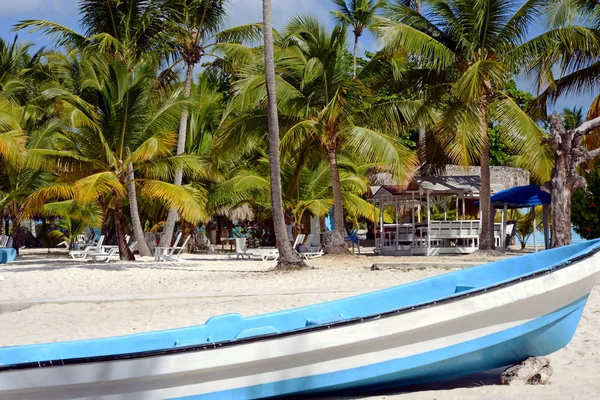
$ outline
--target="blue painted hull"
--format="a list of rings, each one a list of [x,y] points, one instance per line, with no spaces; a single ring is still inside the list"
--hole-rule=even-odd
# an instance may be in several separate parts
[[[134,399],[178,398],[187,399],[253,399],[295,395],[317,396],[323,393],[356,393],[366,390],[416,384],[475,373],[517,363],[529,357],[549,354],[565,346],[572,338],[589,295],[600,274],[600,240],[492,263],[346,299],[247,318],[236,314],[214,317],[200,326],[112,338],[0,348],[0,399],[16,394],[27,400],[56,400],[92,398],[112,400],[114,395]]]
[[[210,400],[215,399],[232,400],[268,398],[289,395],[305,395],[329,393],[348,394],[429,382],[486,371],[501,367],[517,364],[530,357],[548,355],[560,349],[569,343],[575,332],[587,300],[587,296],[569,306],[528,323],[499,333],[450,347],[427,353],[345,371],[302,378],[214,393],[178,398],[188,400]]]

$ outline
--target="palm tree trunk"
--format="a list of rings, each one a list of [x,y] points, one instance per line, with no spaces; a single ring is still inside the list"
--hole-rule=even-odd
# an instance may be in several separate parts
[[[120,259],[124,261],[135,261],[135,258],[132,252],[127,245],[125,238],[125,233],[123,225],[122,199],[119,195],[115,194],[114,201],[114,217],[115,227],[118,245],[119,247]]]
[[[128,183],[127,187],[131,218],[133,227],[135,240],[137,241],[137,247],[140,255],[148,257],[152,256],[152,254],[145,239],[144,231],[141,222],[139,214],[134,177],[134,172],[132,164],[130,163],[127,168],[127,175]]]
[[[161,239],[160,246],[165,247],[170,246],[173,233],[178,214],[176,209],[170,209],[168,215]],[[188,110],[187,106],[184,106],[180,121],[178,137],[177,151],[176,155],[180,155],[185,152],[185,148],[187,132],[188,118]],[[184,89],[184,98],[188,99],[191,93],[191,88],[193,80],[193,76],[194,64],[188,64],[187,67],[185,84]],[[180,169],[176,171],[174,183],[177,187],[182,185],[183,171]]]
[[[263,0],[264,44],[265,69],[268,103],[269,160],[270,170],[270,187],[274,228],[279,255],[277,268],[301,268],[305,266],[299,256],[292,248],[287,235],[283,207],[281,183],[280,160],[279,148],[280,144],[276,92],[273,37],[271,0]]]
[[[353,52],[353,78],[356,78],[357,74],[357,50],[358,46],[359,36],[355,33],[354,47]]]
[[[571,186],[568,181],[567,174],[569,168],[566,164],[566,155],[562,154],[555,158],[555,166],[552,173],[551,187],[552,191],[551,213],[552,215],[551,238],[550,248],[555,248],[565,246],[571,244],[571,201],[572,193]]]
[[[345,254],[348,252],[344,240],[345,234],[344,215],[341,191],[341,186],[337,161],[337,156],[335,148],[332,147],[327,151],[332,183],[334,214],[334,224],[335,232],[323,242],[324,251],[329,254]]]
[[[421,175],[426,175],[427,171],[426,165],[427,161],[426,159],[427,157],[426,134],[425,126],[422,121],[419,123],[418,140],[419,161],[421,169]]]
[[[334,229],[343,233],[345,230],[344,224],[343,209],[343,205],[341,195],[341,186],[338,167],[337,162],[337,156],[335,150],[328,150],[328,159],[329,163],[332,182],[333,199],[334,211]]]
[[[482,102],[482,117],[481,124],[482,134],[484,138],[482,143],[480,160],[481,170],[480,204],[481,216],[481,230],[479,240],[479,250],[494,250],[493,229],[493,220],[491,216],[491,186],[490,163],[490,151],[488,125],[488,104],[485,98]]]

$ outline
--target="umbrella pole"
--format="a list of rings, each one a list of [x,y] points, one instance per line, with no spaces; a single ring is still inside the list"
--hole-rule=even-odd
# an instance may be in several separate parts
[[[538,251],[536,233],[536,220],[535,207],[532,207],[531,212],[532,212],[533,226],[533,233],[534,247],[534,251],[536,252]]]

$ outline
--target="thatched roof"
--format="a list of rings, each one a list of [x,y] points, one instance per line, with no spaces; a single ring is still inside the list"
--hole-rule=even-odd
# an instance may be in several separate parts
[[[245,221],[251,221],[256,217],[251,207],[247,204],[242,204],[242,205],[232,209],[228,208],[222,208],[216,211],[215,215],[223,216],[227,218],[231,221],[236,221],[240,222]]]
[[[499,189],[506,189],[518,186],[530,185],[530,174],[525,170],[518,168],[499,166],[491,166],[491,184],[495,186]],[[445,176],[481,176],[480,167],[476,166],[466,167],[454,165],[447,165],[443,174]],[[372,171],[366,174],[371,186],[389,186],[396,185],[390,173],[384,173]]]

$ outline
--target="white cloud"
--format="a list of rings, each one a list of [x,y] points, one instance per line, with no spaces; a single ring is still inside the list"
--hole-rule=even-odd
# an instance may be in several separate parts
[[[77,0],[0,0],[0,17],[12,16],[16,14],[25,18],[51,19],[52,15],[57,13],[62,15],[69,14],[77,14]]]

